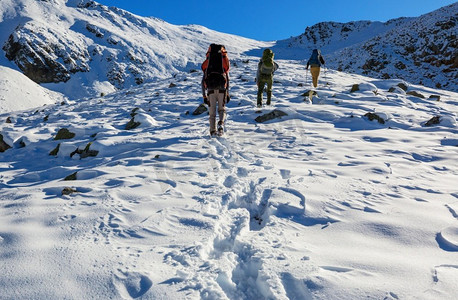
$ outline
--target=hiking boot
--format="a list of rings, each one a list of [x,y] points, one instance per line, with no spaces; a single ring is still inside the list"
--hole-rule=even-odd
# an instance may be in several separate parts
[[[266,103],[266,105],[271,105],[271,101],[269,100],[267,100]]]
[[[224,131],[224,125],[223,121],[219,121],[218,124],[217,128],[218,132],[220,132]]]
[[[216,136],[217,134],[216,130],[211,130],[210,133],[211,136]]]

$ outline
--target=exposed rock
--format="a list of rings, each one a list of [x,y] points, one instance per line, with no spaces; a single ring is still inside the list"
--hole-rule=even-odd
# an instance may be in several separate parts
[[[169,88],[173,88],[177,86],[175,83],[170,83]]]
[[[201,103],[192,114],[193,115],[199,115],[208,111],[207,106],[205,104]]]
[[[360,90],[359,85],[360,84],[353,84],[352,89],[351,87],[350,93],[352,93]]]
[[[141,123],[135,121],[135,117],[132,117],[130,121],[126,124],[125,129],[128,130],[134,129],[141,125]]]
[[[364,117],[365,117],[369,119],[369,121],[377,120],[379,124],[385,124],[385,120],[376,114],[376,113],[369,112],[364,115]]]
[[[255,121],[259,123],[261,123],[278,118],[280,118],[287,115],[286,113],[280,110],[276,109],[264,115],[261,115],[255,118]]]
[[[90,71],[88,64],[90,57],[85,47],[74,45],[71,41],[61,38],[62,33],[50,28],[44,28],[31,20],[24,25],[18,27],[9,37],[3,48],[6,56],[9,60],[14,61],[27,77],[38,83],[55,83],[68,81],[73,73]]]
[[[408,88],[407,85],[401,82],[401,84],[400,82],[397,86],[402,89],[402,90],[407,91]]]
[[[7,117],[6,122],[7,123],[12,123],[11,117]]]
[[[103,38],[104,37],[104,33],[96,26],[92,24],[88,23],[86,25],[86,29],[90,32],[94,34],[95,36],[99,38]]]
[[[69,195],[73,193],[77,193],[78,192],[77,190],[70,187],[65,187],[62,191],[62,195]]]
[[[70,181],[77,180],[77,172],[75,172],[69,175],[64,178],[64,181]]]
[[[317,92],[312,90],[308,90],[301,95],[301,96],[306,97],[312,97],[317,95]]]
[[[428,99],[436,101],[440,101],[440,95],[430,95],[430,97]]]
[[[436,125],[440,124],[441,119],[440,116],[435,116],[433,117],[424,124],[424,126],[430,127],[428,126]]]
[[[75,136],[75,133],[70,132],[68,129],[64,128],[63,128],[59,130],[54,140],[71,139]]]
[[[141,109],[137,107],[133,109],[132,110],[130,114],[131,117],[135,117],[135,115],[137,115],[139,110]]]
[[[60,143],[48,154],[56,157],[59,151],[60,147],[61,144]]]
[[[419,93],[420,92],[413,91],[409,91],[405,94],[410,95],[424,99],[425,99],[425,96]]]
[[[94,157],[98,155],[99,151],[95,150],[90,150],[90,146],[93,144],[91,142],[86,145],[85,149],[81,150],[78,148],[73,152],[70,154],[70,158],[74,156],[72,155],[79,154],[81,159],[89,157]]]
[[[26,143],[25,143],[23,138],[21,138],[17,143],[17,144],[19,148],[23,148],[26,147]]]
[[[3,136],[4,135],[0,134],[0,152],[3,152],[10,148],[12,147],[10,146],[4,141]]]

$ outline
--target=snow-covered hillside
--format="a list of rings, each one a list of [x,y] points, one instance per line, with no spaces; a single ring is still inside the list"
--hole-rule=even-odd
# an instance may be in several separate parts
[[[108,7],[89,0],[48,0],[44,1],[28,0],[5,0],[0,3],[0,22],[2,29],[0,33],[0,43],[6,56],[1,55],[0,64],[5,65],[8,59],[12,61],[30,78],[39,83],[44,83],[47,88],[61,92],[73,99],[111,92],[116,89],[137,85],[155,78],[167,78],[181,71],[196,68],[203,60],[208,45],[213,42],[226,44],[233,57],[251,49],[265,46],[269,44],[231,35],[217,32],[198,25],[176,26],[154,18],[143,18],[114,7]]]
[[[328,67],[337,70],[366,75],[376,78],[400,78],[415,83],[431,87],[447,89],[453,91],[458,91],[458,2],[416,18],[403,18],[391,20],[385,23],[378,22],[362,21],[346,23],[324,22],[307,28],[303,35],[278,42],[276,48],[281,57],[307,59],[313,48],[321,48],[326,59]]]
[[[407,84],[407,94],[399,80],[379,80],[332,71],[323,74],[317,97],[309,105],[302,95],[307,89],[304,67],[296,61],[278,61],[281,67],[275,77],[273,107],[262,108],[262,114],[274,108],[286,112],[288,116],[265,123],[257,123],[256,92],[253,80],[257,58],[233,59],[231,101],[228,105],[227,132],[223,138],[209,138],[207,114],[193,117],[192,113],[200,102],[200,73],[179,73],[174,79],[160,79],[103,97],[47,106],[42,109],[0,115],[1,120],[10,119],[11,123],[0,123],[2,141],[12,147],[0,153],[0,216],[1,298],[8,299],[456,299],[458,295],[458,165],[457,94]],[[57,132],[65,128],[69,139],[55,140]],[[129,131],[125,127],[131,120],[140,126]],[[359,91],[349,92],[354,84],[359,84]],[[434,117],[438,124],[426,125]]]
[[[377,38],[397,44],[399,40],[389,34],[399,29],[405,39],[421,30],[429,37],[441,42],[444,53],[456,51],[456,41],[440,34],[457,25],[447,9],[417,18],[403,18],[384,23],[356,22],[350,24],[322,23],[318,34],[275,43],[276,53],[280,67],[275,75],[273,107],[255,108],[257,90],[253,81],[261,48],[275,45],[211,31],[198,25],[176,26],[154,18],[142,18],[119,9],[84,0],[0,0],[0,41],[5,55],[0,57],[0,299],[379,299],[458,299],[458,163],[457,92],[428,88],[398,79],[376,79],[324,68],[316,94],[309,102],[310,79],[302,60],[309,55],[310,39],[317,42],[329,61],[338,64],[337,53],[365,56],[352,48],[362,44],[380,54]],[[196,71],[210,42],[226,43],[231,61],[231,99],[224,137],[208,137],[208,114],[192,115],[201,101],[201,73]],[[287,115],[259,124],[256,118],[275,109]],[[429,70],[437,79],[453,74],[440,65]],[[407,71],[415,52],[404,56]],[[455,89],[456,81],[450,80],[447,89]],[[428,66],[421,60],[419,70]],[[444,31],[429,32],[440,26]]]
[[[63,95],[51,91],[40,86],[32,81],[20,72],[6,67],[0,66],[0,113],[22,110],[38,107],[47,104],[51,104],[64,101]]]

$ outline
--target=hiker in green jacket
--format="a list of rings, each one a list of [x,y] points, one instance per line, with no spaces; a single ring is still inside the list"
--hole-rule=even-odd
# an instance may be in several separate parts
[[[262,108],[262,98],[265,85],[267,84],[267,100],[266,104],[269,105],[271,104],[272,93],[273,77],[274,72],[279,68],[278,64],[273,60],[274,54],[271,49],[266,49],[263,51],[263,55],[258,64],[256,79],[257,84],[258,88],[257,97],[257,106]]]

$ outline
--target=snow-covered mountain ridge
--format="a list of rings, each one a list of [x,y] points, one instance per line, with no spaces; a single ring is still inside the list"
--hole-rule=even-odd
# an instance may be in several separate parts
[[[199,25],[176,26],[155,18],[144,18],[114,7],[108,7],[89,0],[48,0],[44,1],[28,0],[4,0],[0,5],[0,44],[4,55],[0,55],[0,64],[12,68],[19,69],[36,82],[52,90],[61,92],[73,99],[105,93],[146,82],[154,78],[168,78],[179,72],[197,68],[209,43],[216,42],[225,44],[233,58],[245,54],[260,54],[260,48],[274,45],[278,58],[291,59],[306,59],[313,48],[322,48],[330,68],[367,75],[377,78],[398,78],[432,87],[441,87],[453,91],[457,91],[457,52],[456,37],[457,3],[417,18],[399,18],[385,23],[362,21],[346,23],[324,22],[307,28],[304,34],[298,37],[272,43],[262,42],[213,31]]]
[[[302,35],[278,42],[277,47],[282,55],[289,58],[293,57],[305,59],[313,48],[320,48],[327,59],[327,65],[331,68],[346,72],[361,74],[376,78],[401,78],[410,82],[438,88],[442,88],[458,92],[458,2],[416,18],[401,18],[388,21],[384,23],[380,22],[361,21],[345,23],[323,22],[307,28]]]
[[[248,50],[265,46],[270,44],[210,30],[199,25],[176,26],[155,18],[143,18],[117,8],[104,6],[93,1],[59,0],[50,0],[44,1],[28,0],[8,1],[0,3],[0,20],[2,28],[0,35],[0,43],[7,59],[14,62],[29,78],[51,89],[60,91],[72,98],[78,98],[103,92],[105,93],[142,83],[153,78],[168,78],[181,71],[188,71],[193,68],[197,68],[210,42],[217,42],[229,45],[232,58]],[[9,64],[4,57],[0,61],[5,65]]]

